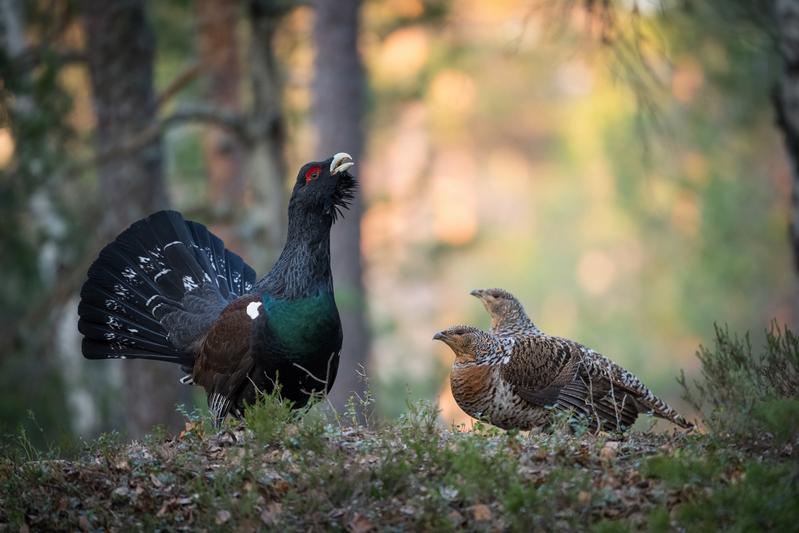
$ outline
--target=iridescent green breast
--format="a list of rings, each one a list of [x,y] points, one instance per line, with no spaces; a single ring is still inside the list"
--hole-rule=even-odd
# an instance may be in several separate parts
[[[341,336],[339,315],[332,292],[321,291],[313,295],[295,300],[275,299],[265,294],[262,299],[268,322],[267,326],[274,339],[289,353],[285,355],[301,358],[323,352],[337,351],[340,347]]]

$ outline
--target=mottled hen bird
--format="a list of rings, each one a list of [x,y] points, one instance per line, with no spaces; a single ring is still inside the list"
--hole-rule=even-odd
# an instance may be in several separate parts
[[[341,152],[325,161],[304,164],[297,177],[289,203],[287,240],[281,254],[269,273],[256,282],[255,272],[201,224],[185,220],[177,211],[161,211],[133,224],[102,250],[90,268],[81,292],[79,330],[84,336],[81,350],[88,359],[139,358],[179,363],[188,374],[180,382],[204,387],[210,409],[218,425],[229,413],[239,417],[245,404],[252,403],[259,391],[271,392],[279,381],[282,395],[300,408],[313,395],[330,391],[336,375],[342,341],[342,330],[334,296],[330,262],[330,227],[352,198],[355,182],[348,170],[354,163],[349,155]]]
[[[521,303],[511,294],[503,289],[493,288],[489,289],[473,289],[470,294],[478,298],[488,312],[491,318],[491,332],[497,335],[542,334],[529,317]]]
[[[467,326],[456,326],[435,334],[434,339],[444,341],[457,354],[451,376],[452,393],[460,407],[471,416],[505,429],[514,428],[526,430],[546,425],[551,409],[572,411],[587,418],[590,427],[608,430],[624,430],[633,424],[639,413],[651,413],[685,428],[693,426],[644,386],[637,377],[600,354],[571,340],[540,334],[498,335]]]

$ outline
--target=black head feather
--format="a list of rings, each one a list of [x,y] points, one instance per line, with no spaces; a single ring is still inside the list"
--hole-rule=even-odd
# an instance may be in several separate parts
[[[347,171],[340,173],[338,182],[332,196],[332,209],[331,213],[334,223],[344,210],[348,210],[354,197],[357,187],[357,180]]]
[[[324,161],[306,163],[300,170],[293,190],[289,208],[289,215],[291,219],[292,213],[310,215],[319,214],[329,216],[330,222],[334,222],[343,214],[343,210],[348,209],[353,199],[357,185],[355,178],[349,173],[348,169],[353,163],[351,158],[345,154],[338,154]],[[334,164],[345,169],[333,169]]]

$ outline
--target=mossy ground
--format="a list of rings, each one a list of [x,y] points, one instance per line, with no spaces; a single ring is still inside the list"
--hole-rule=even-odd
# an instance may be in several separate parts
[[[25,445],[24,435],[6,449],[0,468],[0,530],[269,530],[292,531],[347,530],[362,533],[373,530],[437,530],[516,531],[583,530],[619,531],[634,530],[797,530],[799,522],[799,442],[774,444],[771,438],[744,443],[696,433],[597,435],[569,427],[565,421],[550,434],[523,434],[479,426],[467,433],[439,426],[436,410],[425,404],[412,404],[407,415],[394,422],[364,426],[353,413],[346,423],[325,416],[323,405],[293,413],[278,398],[269,397],[249,411],[243,424],[230,424],[221,434],[211,430],[206,420],[191,417],[182,433],[173,437],[160,433],[140,442],[125,444],[111,434],[89,444],[78,459],[64,460],[41,455]]]

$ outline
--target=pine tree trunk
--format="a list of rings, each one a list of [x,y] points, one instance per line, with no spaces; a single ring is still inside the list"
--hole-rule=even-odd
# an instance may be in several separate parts
[[[241,110],[240,85],[241,73],[237,35],[239,16],[239,2],[235,0],[196,0],[198,23],[198,41],[202,72],[206,83],[206,97],[213,107],[228,112],[237,112]],[[228,131],[218,127],[209,126],[204,133],[203,148],[209,182],[209,203],[217,221],[211,228],[225,243],[227,247],[242,254],[242,244],[233,228],[237,221],[237,215],[243,211],[247,181],[244,166],[245,151],[239,139]]]
[[[775,12],[778,29],[778,43],[783,62],[783,71],[779,85],[775,92],[775,104],[777,111],[778,123],[783,132],[786,149],[791,164],[792,184],[790,226],[790,235],[795,270],[799,275],[799,0],[775,0]]]
[[[197,0],[198,40],[202,71],[207,81],[206,92],[207,98],[214,108],[231,112],[240,111],[240,66],[236,33],[239,14],[239,2],[235,0]],[[242,161],[243,155],[239,141],[229,132],[217,127],[210,126],[204,134],[204,154],[209,176],[210,201],[215,212],[227,219],[243,204],[246,184]],[[228,244],[227,234],[222,239]]]
[[[363,69],[357,47],[359,26],[360,0],[317,0],[313,36],[316,48],[314,95],[314,117],[318,133],[317,158],[325,158],[337,152],[346,152],[353,156],[357,165],[362,164],[364,136],[363,123],[365,83]],[[369,350],[369,334],[366,315],[366,302],[360,246],[360,234],[362,211],[362,199],[359,193],[351,208],[334,227],[331,236],[332,263],[337,301],[343,324],[344,340],[337,380],[330,399],[337,408],[342,408],[353,391],[361,393],[364,387],[358,372],[366,370]]]
[[[280,22],[293,6],[292,2],[277,2],[273,0],[251,0],[249,4],[249,14],[252,32],[250,52],[250,69],[253,104],[250,116],[253,126],[248,158],[248,172],[251,177],[254,208],[250,215],[256,230],[256,238],[262,245],[259,250],[253,250],[253,262],[259,272],[269,267],[275,260],[285,240],[287,224],[287,191],[285,186],[286,166],[284,151],[286,135],[282,111],[282,91],[283,85],[273,47],[274,36]]]
[[[97,124],[96,133],[96,147],[101,152],[123,143],[152,123],[157,118],[153,83],[154,37],[146,17],[144,0],[84,0],[83,9],[87,42],[87,52]],[[101,163],[98,168],[102,201],[106,208],[98,229],[108,241],[136,220],[153,212],[168,207],[169,203],[163,172],[162,146],[160,137],[134,153],[124,154],[111,161]],[[174,430],[181,421],[174,404],[186,401],[187,395],[177,382],[181,372],[171,364],[137,361],[121,361],[127,431],[133,437],[141,436],[157,424],[164,424]]]

